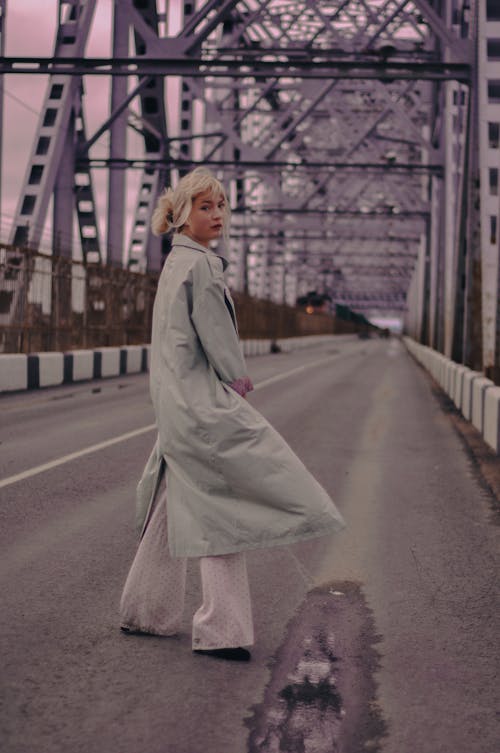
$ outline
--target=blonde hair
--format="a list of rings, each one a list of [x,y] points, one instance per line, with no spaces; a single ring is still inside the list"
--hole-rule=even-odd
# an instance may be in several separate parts
[[[152,233],[157,236],[174,230],[180,231],[188,219],[191,212],[193,199],[197,195],[209,191],[214,198],[219,196],[224,199],[223,226],[224,237],[227,237],[230,217],[230,209],[228,199],[224,188],[220,181],[207,168],[198,167],[181,178],[174,189],[167,187],[159,197],[152,219]]]

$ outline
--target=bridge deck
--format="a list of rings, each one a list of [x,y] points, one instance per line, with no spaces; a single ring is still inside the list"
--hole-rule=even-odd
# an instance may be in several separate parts
[[[103,751],[158,753],[211,753],[279,750],[278,737],[288,735],[290,752],[299,748],[301,734],[315,751],[332,752],[336,738],[346,751],[360,750],[360,742],[379,739],[383,753],[492,753],[498,738],[499,685],[495,676],[494,650],[500,630],[498,602],[499,536],[494,498],[481,480],[451,422],[432,391],[430,381],[398,340],[349,340],[304,351],[247,359],[257,390],[248,398],[278,429],[335,498],[349,527],[333,539],[248,554],[257,640],[249,666],[234,666],[191,655],[189,621],[201,598],[196,562],[190,563],[184,630],[178,639],[134,638],[119,634],[117,607],[121,589],[134,550],[133,505],[134,487],[155,435],[151,430],[32,475],[30,469],[153,423],[146,374],[1,398],[2,423],[0,479],[27,472],[22,479],[0,489],[0,569],[3,708],[0,712],[3,748],[8,753]],[[330,691],[321,715],[321,695],[304,705],[299,696],[327,676]],[[347,714],[338,716],[334,704],[339,699]],[[372,705],[376,681],[378,710]]]

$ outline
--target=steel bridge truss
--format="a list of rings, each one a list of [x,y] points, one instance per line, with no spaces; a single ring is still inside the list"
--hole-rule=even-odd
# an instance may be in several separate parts
[[[473,188],[474,151],[478,148],[476,81],[478,4],[472,0],[220,0],[165,2],[153,0],[115,0],[112,59],[91,58],[84,56],[96,0],[59,0],[59,24],[52,58],[1,58],[0,73],[50,73],[48,88],[12,231],[12,245],[38,247],[50,197],[54,196],[54,245],[71,238],[71,202],[76,206],[84,259],[158,270],[169,245],[151,237],[148,227],[160,188],[197,164],[210,164],[229,188],[233,212],[231,281],[233,288],[291,303],[313,288],[370,315],[407,313],[415,337],[460,360],[478,358],[471,340],[474,290],[473,259],[481,253],[474,247]],[[84,130],[82,76],[111,76],[112,91],[110,116],[91,137]],[[99,168],[109,171],[109,186],[106,252],[100,240],[91,174]],[[139,189],[128,247],[125,251],[125,170],[140,169]],[[125,137],[130,127],[142,135],[143,154],[129,156]],[[108,159],[94,157],[92,147],[108,131],[111,138]],[[73,193],[63,190],[72,180]]]

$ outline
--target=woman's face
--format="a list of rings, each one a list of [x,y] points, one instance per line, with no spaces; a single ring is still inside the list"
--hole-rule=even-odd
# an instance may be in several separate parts
[[[220,237],[223,229],[223,221],[225,201],[223,197],[219,196],[214,196],[211,191],[206,191],[193,197],[191,212],[183,228],[183,232],[197,242],[204,246],[208,247],[210,241]]]

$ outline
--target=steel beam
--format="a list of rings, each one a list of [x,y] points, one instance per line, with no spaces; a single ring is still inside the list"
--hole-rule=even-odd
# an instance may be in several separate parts
[[[162,265],[162,257],[169,247],[169,238],[154,237],[149,231],[152,215],[160,192],[165,181],[170,182],[169,147],[164,96],[164,80],[160,77],[151,77],[138,93],[141,111],[140,122],[144,144],[145,157],[158,160],[163,165],[159,171],[146,163],[142,170],[134,213],[126,264],[131,268],[158,272]],[[135,52],[137,57],[143,55],[152,39],[158,37],[159,29],[159,17],[156,0],[149,0],[141,3],[130,17],[134,27]],[[120,13],[124,12],[123,4],[119,4]],[[138,26],[138,16],[143,21],[142,25]],[[145,32],[149,35],[146,39]]]
[[[121,266],[124,258],[124,222],[126,194],[126,172],[116,164],[110,163],[108,186],[107,235],[107,263],[116,266]],[[121,108],[123,101],[127,99],[127,93],[128,83],[126,78],[114,77],[112,81],[111,98],[111,113],[120,113],[111,120],[110,131],[109,158],[114,160],[126,157],[127,141],[127,119],[126,114]],[[128,56],[129,42],[129,23],[128,16],[122,12],[116,0],[113,7],[113,57],[119,58]]]
[[[310,232],[303,230],[285,232],[284,240],[288,242],[290,241],[323,242],[326,240],[341,238],[344,242],[350,240],[354,243],[366,241],[373,243],[381,243],[385,244],[398,243],[418,243],[420,236],[390,236],[386,234],[378,236],[376,235],[360,235],[356,228],[346,232],[339,232],[338,228],[332,230],[325,228],[320,231]],[[267,232],[257,229],[252,232],[250,228],[242,228],[240,229],[232,229],[230,233],[230,237],[245,239],[252,241],[263,239],[269,240],[278,237],[278,233],[271,231]]]
[[[53,73],[50,77],[44,103],[42,106],[40,118],[17,209],[10,242],[16,245],[29,245],[37,249],[41,238],[47,211],[66,141],[66,132],[75,100],[80,96],[81,79],[66,67],[66,75]],[[55,47],[58,59],[62,61],[71,59],[72,55],[82,55],[90,29],[96,0],[81,0],[75,1],[59,0],[59,24]]]
[[[225,58],[221,60],[145,56],[131,62],[128,57],[76,57],[72,58],[46,57],[5,56],[0,61],[0,74],[23,75],[45,74],[70,76],[91,75],[100,75],[117,77],[153,75],[164,76],[168,75],[207,79],[208,77],[254,79],[261,82],[268,78],[326,79],[369,80],[374,79],[383,81],[406,80],[424,80],[439,81],[454,80],[470,85],[471,71],[469,62],[457,63],[423,61],[418,63],[404,62],[377,63],[371,60],[329,60],[317,59],[301,61],[293,59],[284,64],[281,60],[256,62],[251,58],[242,56],[238,59]]]
[[[134,158],[89,158],[79,157],[78,162],[87,164],[93,168],[106,168],[114,164],[118,164],[125,168],[137,168],[141,170],[144,166],[162,168],[167,165],[185,170],[192,169],[197,166],[209,166],[213,168],[233,168],[235,172],[242,172],[247,169],[255,169],[260,171],[273,170],[277,168],[282,168],[291,172],[311,171],[316,175],[319,170],[323,171],[344,170],[355,173],[365,174],[369,172],[378,173],[382,172],[388,174],[395,173],[402,174],[407,173],[416,175],[433,173],[441,176],[444,171],[443,166],[436,164],[432,165],[392,163],[358,162],[331,162],[327,160],[323,162],[307,161],[296,163],[288,161],[272,160],[266,161],[242,159],[207,159],[199,160],[171,157],[167,158],[163,157],[159,158],[145,156]],[[181,140],[186,140],[198,138],[207,138],[215,134],[211,133],[191,137],[185,136],[168,139],[170,143]],[[91,140],[84,145],[84,152]]]
[[[74,170],[74,199],[76,203],[76,208],[79,227],[82,252],[85,263],[102,263],[102,257],[100,236],[95,197],[90,166],[77,166],[75,159]],[[76,152],[82,151],[87,143],[84,112],[80,102],[80,108],[76,118]]]
[[[233,214],[237,214],[241,213],[254,216],[271,214],[272,215],[290,215],[339,216],[349,218],[364,218],[368,219],[386,217],[394,218],[403,217],[419,217],[424,218],[429,215],[429,211],[425,210],[406,210],[398,212],[394,212],[386,210],[380,211],[373,211],[330,209],[271,207],[250,207],[236,208],[233,210]]]
[[[125,112],[129,105],[151,81],[151,77],[142,77],[139,82],[123,99],[112,112],[111,114],[90,138],[80,145],[78,153],[81,157],[89,152],[94,143],[106,132],[120,115]]]
[[[498,68],[498,63],[494,64],[489,60],[487,52],[487,41],[489,34],[493,35],[497,26],[496,22],[487,23],[484,8],[479,15],[478,46],[478,99],[474,100],[478,107],[477,114],[479,133],[479,174],[475,176],[480,185],[481,239],[480,247],[481,291],[482,366],[486,373],[492,376],[500,383],[500,289],[499,281],[500,271],[500,218],[498,194],[494,195],[490,186],[490,170],[499,168],[498,148],[491,149],[488,122],[495,124],[500,122],[500,111],[499,104],[489,96],[488,87],[489,80]]]
[[[472,65],[474,54],[474,46],[471,40],[458,37],[449,26],[446,18],[442,18],[434,9],[428,0],[412,0],[412,3],[420,10],[432,29],[434,33],[440,40],[442,44],[447,50],[450,58],[461,59],[467,58]],[[445,3],[445,7],[450,4]]]
[[[53,240],[52,244],[55,255],[73,258],[73,225],[75,202],[74,191],[75,157],[76,138],[75,127],[75,113],[71,111],[68,120],[60,165],[54,182],[53,195],[53,220],[52,234]]]

